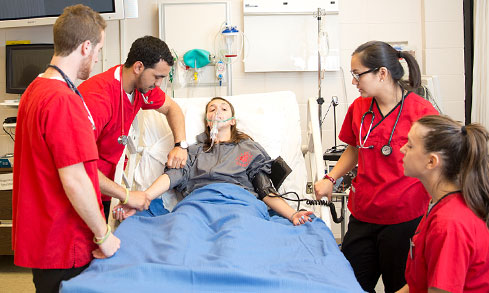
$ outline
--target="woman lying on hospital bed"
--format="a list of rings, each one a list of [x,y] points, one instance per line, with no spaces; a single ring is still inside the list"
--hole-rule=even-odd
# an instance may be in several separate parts
[[[174,188],[182,192],[185,197],[193,191],[212,183],[229,183],[237,185],[250,192],[250,196],[255,196],[280,215],[288,219],[295,225],[300,225],[312,219],[308,216],[313,213],[309,211],[294,211],[282,198],[269,196],[270,192],[276,192],[273,188],[268,177],[271,171],[272,161],[264,149],[247,135],[237,130],[234,114],[234,108],[230,102],[220,97],[215,97],[206,106],[206,118],[204,122],[206,126],[206,131],[197,137],[197,144],[190,146],[188,152],[189,157],[186,166],[181,169],[167,169],[145,192],[153,199],[170,189]],[[121,220],[132,215],[137,211],[124,205],[118,205],[114,210],[115,218]],[[259,190],[258,194],[254,191],[257,185]]]

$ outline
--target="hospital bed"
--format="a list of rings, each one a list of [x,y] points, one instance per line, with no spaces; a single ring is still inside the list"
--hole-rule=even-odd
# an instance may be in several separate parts
[[[127,219],[118,226],[115,235],[121,239],[121,249],[112,257],[105,260],[94,260],[82,274],[62,284],[61,292],[93,292],[118,291],[127,292],[137,290],[145,292],[294,292],[298,290],[306,290],[314,292],[362,292],[347,261],[340,251],[329,227],[329,214],[324,210],[302,204],[300,208],[313,209],[318,216],[304,225],[294,227],[288,220],[278,216],[270,216],[264,203],[252,197],[241,188],[227,184],[212,184],[195,191],[182,201],[176,192],[170,191],[162,195],[163,204],[171,213],[154,217],[149,217],[138,214]],[[324,167],[320,142],[314,119],[308,119],[308,131],[316,134],[308,133],[308,140],[305,145],[301,146],[301,128],[298,103],[292,91],[224,97],[235,106],[238,129],[248,134],[265,148],[273,159],[280,155],[293,170],[281,186],[278,192],[295,191],[303,198],[313,199],[313,194],[306,194],[306,182],[322,177]],[[132,139],[138,143],[129,143],[127,169],[122,173],[122,162],[116,176],[134,189],[141,190],[147,188],[163,171],[168,151],[172,149],[174,144],[171,132],[164,116],[154,111],[143,111],[134,126],[138,130],[131,133]],[[186,99],[175,99],[185,113],[187,141],[195,144],[195,136],[203,131],[204,107],[210,98],[190,98]],[[312,170],[308,178],[304,153]],[[296,202],[287,202],[295,208]],[[312,105],[308,111],[315,111]]]

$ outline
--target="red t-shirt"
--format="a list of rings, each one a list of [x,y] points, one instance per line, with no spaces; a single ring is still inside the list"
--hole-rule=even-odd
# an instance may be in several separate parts
[[[348,207],[354,217],[361,221],[378,224],[396,224],[412,220],[420,216],[425,212],[430,198],[419,180],[405,176],[402,163],[403,156],[399,149],[407,142],[407,135],[413,122],[426,115],[438,113],[429,102],[413,93],[409,93],[405,98],[404,105],[391,141],[392,153],[388,156],[384,156],[381,152],[381,148],[387,144],[400,109],[401,102],[389,113],[383,117],[376,103],[372,107],[375,117],[370,135],[365,143],[365,147],[374,145],[371,149],[359,148],[358,153],[358,170],[357,175],[353,180],[348,202]],[[355,147],[359,145],[359,131],[363,114],[369,110],[373,98],[364,98],[360,97],[350,106],[344,120],[339,137],[344,142]],[[367,134],[372,117],[370,114],[365,116],[362,131],[362,137]]]
[[[13,180],[13,215],[12,246],[15,252],[14,261],[17,266],[45,269],[60,269],[84,266],[92,260],[92,251],[98,247],[93,242],[93,233],[76,212],[65,193],[59,176],[58,169],[83,162],[95,190],[102,215],[103,213],[96,164],[98,157],[93,130],[88,118],[88,114],[79,96],[69,89],[64,81],[38,77],[28,87],[21,99],[17,117]]]
[[[451,292],[489,292],[489,230],[484,221],[475,215],[466,204],[461,193],[456,193],[447,196],[439,201],[421,221],[413,238],[412,250],[407,259],[405,276],[411,292],[427,292],[428,288],[434,287]]]
[[[158,109],[165,103],[165,94],[158,86],[144,95],[149,99],[149,104],[145,103],[141,94],[137,89],[134,91],[132,104],[125,92],[121,90],[120,75],[121,65],[113,67],[107,71],[94,76],[82,83],[78,88],[85,99],[87,105],[93,116],[96,127],[95,133],[99,155],[98,168],[104,175],[113,181],[117,164],[124,150],[124,146],[118,143],[118,139],[121,135],[122,125],[121,93],[123,93],[124,117],[124,134],[127,135],[131,125],[136,115],[140,109]],[[102,201],[110,201],[110,197],[103,195]]]

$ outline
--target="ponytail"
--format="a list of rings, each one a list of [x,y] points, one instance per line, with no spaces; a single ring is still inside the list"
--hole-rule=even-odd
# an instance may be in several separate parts
[[[460,167],[460,181],[465,201],[472,211],[479,217],[483,219],[489,229],[489,168],[488,147],[487,145],[489,137],[487,130],[479,124],[470,124],[461,128],[461,132],[463,137],[463,158]]]
[[[404,59],[406,62],[408,66],[409,70],[409,86],[413,89],[415,89],[421,86],[421,75],[420,68],[414,56],[409,53],[407,53],[400,51],[399,53],[399,57]]]
[[[441,173],[442,177],[449,181],[456,182],[462,189],[464,199],[468,207],[479,217],[485,221],[487,227],[489,228],[489,152],[488,147],[489,133],[484,127],[478,124],[472,124],[464,126],[448,117],[449,116],[428,115],[416,121],[429,130],[423,138],[424,147],[427,152],[434,152],[439,153],[443,161]]]

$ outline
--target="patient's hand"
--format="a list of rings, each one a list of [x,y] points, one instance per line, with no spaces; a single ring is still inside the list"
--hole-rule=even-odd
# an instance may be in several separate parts
[[[131,191],[129,197],[129,199],[127,205],[140,211],[148,209],[150,204],[151,200],[147,194],[145,192],[141,191]]]
[[[187,157],[187,150],[179,147],[175,147],[169,152],[168,156],[167,167],[170,168],[182,168],[186,165]]]
[[[301,225],[307,222],[307,221],[312,222],[312,219],[308,216],[314,213],[311,211],[298,211],[293,214],[290,220],[295,226],[300,225]]]
[[[119,239],[111,233],[107,239],[101,244],[100,243],[99,248],[93,251],[92,254],[95,258],[106,258],[110,257],[115,254],[115,253],[120,247],[120,239]]]
[[[137,212],[137,210],[127,205],[119,204],[116,206],[115,206],[112,212],[113,212],[113,218],[117,220],[122,221],[127,218],[133,215]]]

